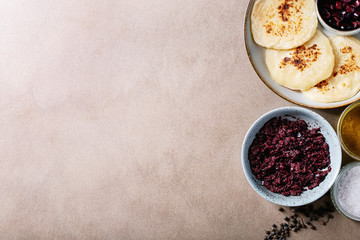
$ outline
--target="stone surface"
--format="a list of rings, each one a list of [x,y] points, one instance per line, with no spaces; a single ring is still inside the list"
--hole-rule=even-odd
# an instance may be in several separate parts
[[[277,211],[277,206],[267,202],[257,195],[246,181],[241,164],[241,143],[248,128],[260,115],[273,108],[294,105],[278,97],[265,86],[253,70],[246,54],[243,37],[244,16],[248,2],[232,0],[195,1],[135,0],[80,0],[76,1],[30,0],[1,0],[0,17],[0,162],[0,239],[261,239],[273,222],[281,222],[283,214]],[[356,239],[358,224],[336,213],[334,221],[315,232],[308,231],[294,235],[293,239]],[[334,125],[342,109],[316,110]]]

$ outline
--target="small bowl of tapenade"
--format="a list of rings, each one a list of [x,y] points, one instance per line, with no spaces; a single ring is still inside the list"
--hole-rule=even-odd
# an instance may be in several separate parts
[[[265,114],[255,121],[248,131],[244,139],[242,147],[242,163],[246,178],[254,190],[264,198],[269,201],[282,206],[290,206],[292,207],[306,205],[318,199],[326,193],[332,186],[340,170],[342,160],[341,155],[341,146],[335,131],[329,123],[322,117],[318,114],[308,109],[301,107],[283,107],[271,111]]]
[[[360,32],[360,0],[317,0],[317,13],[319,21],[324,28],[333,34],[338,35],[347,36],[354,35]]]

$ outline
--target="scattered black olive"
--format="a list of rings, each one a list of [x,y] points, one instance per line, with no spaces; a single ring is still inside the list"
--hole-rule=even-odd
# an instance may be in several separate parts
[[[305,224],[303,219],[301,219],[302,223],[303,224],[301,224],[303,228],[307,228],[307,225]]]
[[[324,206],[315,207],[311,204],[304,206],[296,208],[291,208],[289,209],[293,214],[289,216],[286,216],[282,219],[286,222],[272,224],[271,230],[266,232],[265,240],[272,240],[276,239],[281,240],[285,240],[290,237],[290,230],[296,233],[304,229],[310,228],[313,230],[317,230],[317,228],[314,224],[319,220],[321,225],[326,226],[330,219],[334,218],[334,215],[332,214],[335,210],[331,203],[329,201],[325,201],[325,204],[321,204]],[[279,209],[280,212],[287,212],[287,210],[281,207]]]

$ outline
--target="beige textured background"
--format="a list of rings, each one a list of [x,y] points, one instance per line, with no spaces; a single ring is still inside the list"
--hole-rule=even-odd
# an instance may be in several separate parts
[[[257,76],[251,66],[244,48],[243,33],[244,17],[248,1],[244,0],[76,0],[0,0],[0,162],[0,239],[263,239],[265,229],[284,218],[277,207],[258,196],[246,181],[241,164],[241,143],[250,124],[266,111],[279,107],[293,105],[270,91]],[[359,225],[336,213],[334,221],[316,231],[303,231],[290,239],[357,239]],[[316,110],[334,125],[342,108],[333,110]]]

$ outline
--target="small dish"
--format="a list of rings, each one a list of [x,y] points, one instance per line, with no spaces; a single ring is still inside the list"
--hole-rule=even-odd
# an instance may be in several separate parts
[[[329,25],[323,17],[321,13],[320,12],[319,8],[321,8],[319,5],[320,0],[316,0],[316,8],[318,19],[322,26],[329,32],[334,35],[347,36],[354,35],[360,33],[360,25],[356,26],[356,28],[351,30],[343,30],[337,29]],[[329,2],[330,1],[326,0],[326,4],[329,4]],[[330,14],[329,12],[326,13]],[[339,2],[341,3],[340,0]],[[340,11],[339,9],[338,11]],[[329,14],[328,16],[330,16]]]
[[[246,178],[254,190],[265,199],[278,205],[295,207],[296,206],[300,206],[308,204],[322,197],[332,186],[340,170],[342,159],[340,143],[332,126],[322,117],[318,114],[305,108],[299,107],[285,107],[281,108],[275,109],[265,114],[255,121],[248,131],[244,139],[242,146],[242,163]],[[311,128],[319,128],[329,146],[330,158],[330,165],[332,169],[321,183],[316,187],[311,190],[303,191],[300,196],[284,196],[278,193],[272,192],[262,185],[260,181],[253,174],[250,167],[250,163],[248,159],[248,151],[256,135],[267,121],[275,117],[283,117],[287,118],[290,116],[304,120]]]
[[[356,221],[360,221],[360,216],[356,216],[348,211],[343,207],[340,199],[339,198],[337,193],[339,189],[339,186],[345,175],[348,171],[355,167],[360,167],[360,162],[352,162],[343,167],[340,172],[335,182],[330,191],[332,201],[335,207],[340,213],[349,218]]]
[[[345,152],[354,159],[360,161],[360,156],[353,151],[359,149],[351,145],[349,142],[350,142],[354,145],[355,142],[353,138],[358,139],[358,144],[360,141],[360,122],[355,121],[357,122],[352,123],[355,127],[351,129],[345,129],[344,131],[344,123],[346,122],[347,118],[347,117],[352,111],[356,110],[360,112],[360,101],[358,101],[348,106],[342,113],[339,118],[337,125],[337,133],[342,147]],[[351,138],[345,136],[350,132],[349,131],[351,132]],[[353,120],[354,118],[356,116],[351,116]],[[360,119],[357,114],[358,119]]]

